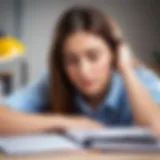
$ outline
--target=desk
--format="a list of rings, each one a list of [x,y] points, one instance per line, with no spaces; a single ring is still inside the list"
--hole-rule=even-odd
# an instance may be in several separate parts
[[[47,154],[33,155],[24,156],[10,157],[8,155],[8,157],[1,154],[0,155],[0,160],[160,160],[160,153],[104,153],[89,151],[79,151],[81,152],[67,153],[62,152],[58,153],[51,153]]]

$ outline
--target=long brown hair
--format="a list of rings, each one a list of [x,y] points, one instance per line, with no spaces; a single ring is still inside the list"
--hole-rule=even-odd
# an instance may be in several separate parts
[[[64,70],[63,61],[63,54],[62,52],[64,40],[65,40],[67,36],[74,32],[78,30],[84,30],[98,35],[102,37],[110,47],[114,54],[116,54],[116,49],[118,45],[122,42],[122,36],[119,27],[118,27],[110,16],[108,16],[99,10],[91,7],[73,7],[63,14],[59,20],[55,31],[54,39],[51,50],[49,60],[49,69],[50,81],[49,79],[50,84],[49,88],[50,92],[50,105],[52,109],[54,112],[63,114],[68,113],[68,114],[73,112],[71,111],[74,111],[74,88],[68,78]]]

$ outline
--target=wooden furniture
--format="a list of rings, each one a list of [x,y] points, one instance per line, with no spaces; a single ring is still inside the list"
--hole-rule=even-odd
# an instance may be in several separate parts
[[[34,155],[18,156],[6,156],[2,154],[0,154],[0,160],[91,160],[89,159],[94,160],[160,160],[160,153],[115,153],[117,152],[111,153],[103,153],[99,151],[87,151],[83,150],[85,151],[69,152],[64,152],[54,153],[42,154],[42,153],[38,155]]]

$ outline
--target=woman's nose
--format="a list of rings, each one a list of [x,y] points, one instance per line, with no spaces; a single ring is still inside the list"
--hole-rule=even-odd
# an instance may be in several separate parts
[[[79,74],[84,77],[85,76],[89,75],[90,69],[90,64],[88,62],[84,61],[82,61],[79,66]]]

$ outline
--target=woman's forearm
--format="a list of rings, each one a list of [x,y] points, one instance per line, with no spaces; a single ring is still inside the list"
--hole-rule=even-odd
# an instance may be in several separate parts
[[[67,116],[54,114],[50,115],[40,114],[24,113],[12,110],[6,107],[0,106],[0,136],[2,135],[6,135],[23,134],[34,133],[50,131],[64,131],[68,129],[73,129],[96,128],[104,128],[105,126],[88,117],[85,117],[81,115],[77,115]]]
[[[131,105],[131,107],[134,119],[136,122],[137,123],[144,126],[153,127],[159,127],[158,121],[159,123],[160,119],[160,110],[158,106],[149,93],[138,78],[135,72],[132,68],[126,67],[126,68],[122,70],[121,74],[124,80],[125,84],[128,94]]]
[[[23,113],[16,111],[10,109],[4,106],[0,106],[0,135],[15,134],[24,134],[31,133],[48,131],[60,129],[64,123],[65,122],[64,117],[63,117],[59,115],[54,115],[37,114]]]

